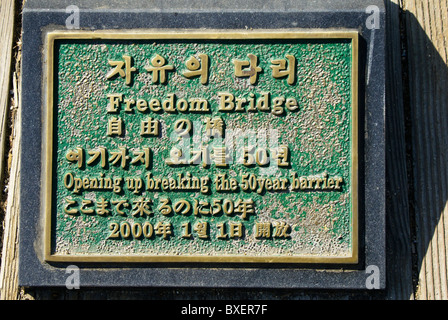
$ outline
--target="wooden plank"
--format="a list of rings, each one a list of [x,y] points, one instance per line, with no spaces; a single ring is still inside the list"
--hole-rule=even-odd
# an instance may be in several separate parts
[[[6,145],[6,140],[9,133],[7,129],[9,118],[10,95],[9,93],[10,89],[11,71],[14,19],[14,0],[2,0],[0,3],[0,179],[3,188],[5,179],[5,159],[7,154]],[[0,273],[0,299],[14,298],[8,294],[4,294],[4,292],[10,292],[11,286],[16,288],[16,284],[9,283],[10,276],[14,279],[17,267],[11,265],[9,257],[16,254],[15,250],[9,251],[9,244],[17,242],[17,237],[15,233],[10,234],[9,231],[17,232],[17,228],[16,221],[10,219],[10,213],[14,211],[17,199],[13,199],[14,193],[9,191],[8,195],[7,206],[4,224],[5,228],[3,234],[4,242],[2,248],[2,261]],[[16,103],[18,98],[17,90],[15,90],[16,96],[14,100]],[[15,169],[17,169],[17,164],[15,164]],[[15,187],[10,184],[9,187]]]
[[[20,104],[19,100],[20,94],[20,90],[18,86],[18,79],[14,78],[14,100],[15,104],[14,108],[17,110],[13,135],[12,160],[12,165],[10,173],[10,181],[7,202],[7,208],[4,223],[4,233],[0,274],[0,300],[8,300],[17,299],[19,294],[18,279],[18,232],[19,218],[20,196],[20,132]]]
[[[387,94],[386,125],[387,147],[386,159],[387,164],[387,227],[387,299],[413,299],[412,270],[411,235],[411,227],[409,214],[407,168],[405,129],[405,118],[404,114],[401,58],[400,9],[399,0],[386,1],[386,9],[388,13],[386,22],[387,26],[388,51],[387,58],[387,76],[388,82],[386,86]]]
[[[405,0],[405,7],[407,11],[406,17],[409,76],[409,98],[412,134],[414,195],[418,269],[418,284],[417,299],[448,299],[447,290],[447,256],[446,252],[448,209],[446,205],[448,198],[447,173],[448,161],[448,116],[447,112],[448,90],[447,46],[448,28],[447,24],[448,14],[446,0],[421,1],[417,0]]]
[[[5,145],[7,134],[8,108],[10,100],[10,96],[9,92],[10,88],[12,54],[14,18],[14,0],[2,0],[0,3],[0,158],[0,181],[3,181],[4,177],[4,167]]]

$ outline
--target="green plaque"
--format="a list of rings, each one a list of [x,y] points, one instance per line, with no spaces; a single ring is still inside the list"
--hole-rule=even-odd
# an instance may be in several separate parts
[[[358,259],[358,153],[357,74],[358,32],[232,31],[203,32],[88,32],[50,33],[47,39],[47,107],[45,260],[50,261],[115,262],[357,263]]]

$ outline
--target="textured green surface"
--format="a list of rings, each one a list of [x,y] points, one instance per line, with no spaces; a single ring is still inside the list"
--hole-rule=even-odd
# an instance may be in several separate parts
[[[302,256],[334,257],[351,255],[351,121],[351,43],[344,40],[311,40],[271,42],[265,41],[155,41],[146,42],[100,41],[57,41],[55,61],[55,124],[53,199],[54,205],[53,252],[57,254],[125,255],[130,254],[157,255],[193,255]],[[183,118],[203,122],[206,117],[222,117],[226,130],[252,130],[263,133],[273,129],[278,130],[279,144],[289,146],[291,166],[270,172],[257,166],[248,167],[233,162],[226,168],[216,167],[213,163],[204,169],[200,164],[174,167],[165,164],[171,149],[179,143],[170,138],[175,120]],[[75,193],[64,186],[63,178],[69,172],[78,177],[139,177],[144,181],[148,172],[157,177],[176,177],[179,173],[210,177],[211,192],[205,195],[199,192],[153,192],[145,191],[135,194],[122,182],[122,192],[117,194],[111,191],[86,191]],[[240,182],[242,173],[250,173],[267,178],[281,177],[291,179],[292,172],[302,176],[320,176],[343,177],[342,191],[296,191],[255,193],[242,191],[222,193],[215,190],[214,178],[220,173],[224,173]],[[122,93],[124,98],[165,100],[171,92],[178,98],[202,98],[208,100],[211,113],[126,112],[114,113],[107,113],[107,94]],[[160,199],[169,197],[174,204],[179,199],[197,200],[230,199],[253,199],[256,213],[243,220],[240,214],[228,215],[224,214],[195,216],[191,212],[186,215],[176,213],[166,216],[159,213]],[[299,108],[295,111],[286,110],[281,117],[268,112],[237,112],[227,113],[218,111],[218,92],[228,92],[247,99],[252,92],[257,98],[264,92],[270,92],[271,99],[278,96],[296,98]],[[151,237],[109,239],[111,222],[121,224],[126,221],[131,225],[148,221],[154,226],[159,222],[171,222],[172,234],[167,239],[155,234]],[[89,199],[96,202],[103,198],[107,200],[129,199],[130,207],[125,209],[126,217],[117,214],[113,205],[108,205],[109,215],[103,216],[97,213],[68,215],[63,212],[69,198],[80,204],[69,208],[80,208],[81,199]],[[87,151],[103,146],[109,153],[125,146],[130,158],[125,169],[110,163],[103,169],[98,161],[90,165],[85,164],[89,157]],[[188,79],[181,75],[185,68],[185,61],[199,53],[207,53],[210,60],[208,84],[202,85],[198,77]],[[263,72],[259,74],[257,83],[251,85],[248,78],[235,78],[232,59],[247,60],[248,52],[256,55]],[[272,59],[285,59],[286,53],[297,58],[297,81],[291,86],[285,78],[273,79],[270,68]],[[257,222],[284,222],[290,226],[287,238],[255,239],[253,225]],[[133,82],[129,86],[121,76],[107,80],[105,75],[113,68],[108,64],[108,60],[123,61],[123,55],[131,56],[137,72],[133,74]],[[168,74],[167,84],[151,83],[151,74],[145,70],[155,54],[161,55],[176,69]],[[218,239],[217,223],[243,222],[245,234],[241,239]],[[160,137],[143,137],[139,134],[141,121],[149,116],[160,121]],[[153,200],[151,216],[137,217],[132,215],[132,202],[143,197]],[[148,146],[152,151],[151,167],[130,164],[134,150],[140,150]],[[115,116],[122,118],[125,127],[122,136],[107,136],[108,120]],[[77,148],[84,148],[84,164],[80,169],[76,162],[67,160],[66,153]],[[198,221],[209,223],[208,239],[200,239],[193,228]],[[192,238],[182,238],[182,225],[190,221]],[[215,143],[206,139],[205,144]]]

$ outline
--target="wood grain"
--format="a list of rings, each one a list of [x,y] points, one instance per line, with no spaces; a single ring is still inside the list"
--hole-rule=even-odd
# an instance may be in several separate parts
[[[0,164],[0,181],[3,181],[4,177],[4,167],[5,145],[7,135],[8,109],[10,100],[10,96],[9,92],[10,88],[12,54],[14,18],[14,0],[2,0],[0,3],[0,157],[1,155]]]
[[[10,179],[7,202],[7,207],[4,224],[4,233],[0,274],[0,300],[10,300],[17,299],[19,294],[18,279],[18,246],[20,195],[20,137],[21,133],[20,122],[20,100],[19,102],[20,92],[19,81],[14,73],[14,108],[19,112],[16,112],[17,116],[14,120],[15,124],[13,134],[13,142],[12,151],[13,157],[10,174]]]
[[[11,97],[9,91],[10,91],[11,71],[14,25],[14,0],[2,0],[0,3],[0,131],[0,179],[3,188],[5,177],[5,159],[8,153],[6,149],[6,139],[10,137],[7,128],[10,116],[9,109]],[[18,205],[16,196],[18,191],[17,182],[19,181],[18,176],[11,177],[8,192],[6,213],[4,219],[4,223],[2,251],[0,275],[0,299],[14,299],[18,296],[13,293],[18,291],[17,284],[17,242],[18,214],[17,205]],[[13,155],[12,162],[13,169],[17,175],[18,165],[18,152]],[[17,83],[15,80],[14,90],[15,96],[13,101],[17,104],[19,95],[17,87]],[[18,142],[16,141],[16,147],[18,147]]]
[[[428,1],[414,0],[404,1],[406,12],[406,31],[408,52],[410,121],[411,121],[414,192],[412,196],[414,200],[417,250],[418,286],[417,299],[448,299],[447,290],[447,232],[448,210],[447,206],[448,194],[448,143],[448,89],[447,55],[448,19],[448,9],[446,0],[432,0]]]
[[[386,90],[387,94],[386,123],[386,134],[387,138],[386,145],[387,150],[386,155],[387,211],[387,286],[387,299],[413,299],[411,236],[411,226],[409,213],[407,168],[405,128],[405,119],[403,99],[402,71],[400,21],[401,14],[398,0],[386,1],[387,19],[386,37],[388,42],[387,51],[387,77]]]

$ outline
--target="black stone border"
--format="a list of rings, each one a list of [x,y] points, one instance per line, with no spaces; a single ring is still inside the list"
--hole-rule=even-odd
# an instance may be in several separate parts
[[[360,32],[359,91],[359,134],[360,144],[359,167],[360,202],[359,211],[359,246],[360,264],[351,267],[318,265],[208,264],[138,264],[131,265],[115,264],[76,264],[80,269],[80,286],[85,287],[197,287],[355,289],[366,289],[366,281],[371,272],[369,266],[378,266],[379,288],[384,290],[386,281],[385,224],[385,31],[385,11],[383,1],[347,1],[347,9],[343,9],[344,0],[333,1],[325,7],[321,4],[314,8],[297,0],[293,9],[284,8],[283,1],[272,1],[279,4],[279,10],[267,10],[254,1],[235,1],[251,11],[228,8],[221,10],[211,7],[202,10],[168,7],[170,0],[164,7],[139,9],[138,0],[119,7],[106,8],[108,1],[91,1],[106,4],[100,9],[87,9],[80,5],[80,30],[133,29],[233,29],[354,29]],[[46,31],[66,30],[65,22],[70,13],[66,13],[65,7],[52,6],[53,0],[47,1],[46,8],[38,1],[28,0],[23,13],[22,80],[21,196],[19,270],[19,286],[65,286],[68,275],[66,271],[67,264],[50,264],[43,262],[43,198],[42,180],[44,176],[42,158],[45,142],[42,125],[45,113],[44,44]],[[379,29],[368,29],[367,20],[372,13],[366,10],[372,3],[380,9]]]

